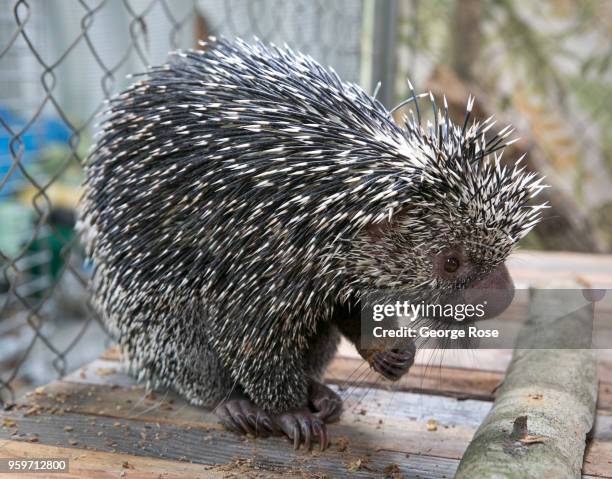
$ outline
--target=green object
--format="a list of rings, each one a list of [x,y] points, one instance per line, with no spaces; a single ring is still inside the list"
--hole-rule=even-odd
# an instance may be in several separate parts
[[[0,251],[5,257],[14,258],[18,255],[26,240],[32,236],[32,221],[33,221],[31,209],[16,201],[10,200],[0,201]]]
[[[14,268],[8,267],[9,282],[15,281],[15,274],[19,275],[18,283],[22,285],[26,283],[37,284],[36,288],[27,294],[41,295],[49,285],[57,283],[65,262],[62,250],[75,238],[74,223],[74,212],[67,209],[53,209],[48,216],[46,223],[39,228],[35,237],[35,227],[38,217],[32,213],[32,209],[17,201],[9,200],[0,202],[0,251],[3,255],[0,259],[0,282],[4,282],[4,270],[7,264],[5,257],[12,261],[18,259],[18,274]],[[47,280],[38,282],[42,277]]]
[[[51,254],[48,262],[39,263],[32,267],[31,274],[36,277],[49,274],[54,283],[57,280],[63,267],[65,259],[62,254],[64,249],[73,239],[75,235],[73,222],[66,221],[62,222],[55,220],[53,212],[48,219],[48,224],[37,238],[33,241],[28,250],[31,254],[47,251]]]

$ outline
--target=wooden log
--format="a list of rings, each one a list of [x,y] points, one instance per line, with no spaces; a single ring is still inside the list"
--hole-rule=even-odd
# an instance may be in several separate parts
[[[529,311],[529,317],[517,341],[517,346],[503,384],[490,412],[475,434],[460,463],[456,478],[580,478],[587,435],[593,426],[598,388],[596,355],[592,349],[575,349],[576,332],[591,326],[592,312],[591,307],[567,308],[568,314],[559,320],[559,315],[548,313],[561,310],[559,306],[575,300],[576,290],[540,290],[534,293]],[[553,349],[534,349],[544,344]]]

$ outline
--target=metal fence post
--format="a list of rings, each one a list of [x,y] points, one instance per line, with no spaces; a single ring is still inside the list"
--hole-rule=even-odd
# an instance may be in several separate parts
[[[372,80],[371,84],[375,86],[380,82],[380,88],[377,97],[386,107],[390,108],[395,102],[396,45],[397,37],[398,5],[398,0],[374,0],[374,5],[372,63]]]

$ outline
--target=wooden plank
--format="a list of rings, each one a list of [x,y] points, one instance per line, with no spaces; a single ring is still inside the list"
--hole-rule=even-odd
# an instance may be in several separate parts
[[[353,443],[362,443],[362,437],[385,436],[376,442],[381,447],[399,451],[425,454],[434,450],[437,455],[458,459],[488,408],[488,403],[481,404],[482,410],[466,402],[450,401],[440,397],[425,397],[417,395],[401,398],[390,392],[382,392],[358,390],[346,401],[346,409],[341,423],[330,426],[330,431],[336,439],[341,436],[350,437]],[[217,423],[216,417],[208,411],[185,404],[178,399],[172,403],[173,409],[169,411],[164,407],[166,400],[155,403],[147,402],[138,403],[145,392],[133,389],[122,391],[101,386],[69,385],[71,390],[69,399],[62,401],[63,412],[76,413],[86,416],[100,416],[118,420],[126,419],[193,428],[207,431],[224,429]],[[58,383],[49,388],[48,395],[37,397],[36,404],[44,409],[43,415],[58,405],[51,397],[66,397],[65,384]],[[427,430],[428,419],[435,419],[441,429],[437,435]],[[18,409],[20,414],[32,409],[32,403]],[[390,410],[398,411],[393,417],[388,416]]]
[[[100,359],[112,361],[120,361],[121,357],[121,355],[118,346],[113,346],[109,348],[100,356]]]
[[[366,368],[363,361],[337,357],[328,371],[329,382],[336,385],[345,402],[345,408],[347,412],[358,407],[357,403],[366,400],[371,405],[373,396],[387,402],[404,397],[411,405],[413,401],[417,403],[427,400],[432,415],[445,416],[450,412],[460,414],[459,422],[469,419],[463,409],[464,400],[470,394],[469,386],[463,390],[457,382],[457,394],[453,394],[453,390],[440,382],[435,375],[428,379],[432,388],[437,394],[441,389],[449,394],[440,396],[431,396],[427,394],[410,394],[403,397],[402,392],[423,392],[418,386],[422,379],[407,376],[396,383],[392,383],[383,379],[376,373]],[[154,400],[147,400],[143,386],[136,386],[135,380],[121,372],[116,363],[109,361],[97,360],[85,369],[85,375],[76,372],[64,378],[64,382],[75,383],[85,385],[79,394],[71,394],[65,401],[73,407],[78,407],[78,402],[90,405],[87,412],[99,411],[103,414],[115,414],[98,390],[88,386],[95,385],[107,386],[109,390],[114,386],[120,386],[118,396],[130,401],[123,406],[121,410],[161,409],[160,416],[171,417],[173,409],[179,409],[181,416],[192,420],[192,414],[200,414],[201,409],[188,406],[177,396],[171,392],[157,393]],[[30,394],[30,398],[34,397],[38,402],[59,393],[56,385],[45,386],[43,395]],[[484,409],[473,421],[473,425],[477,426],[489,407],[488,402],[480,402]],[[79,390],[60,383],[59,394],[67,390],[74,392]],[[368,371],[366,375],[353,374],[359,364],[363,366],[360,370]],[[452,381],[453,370],[444,370],[445,375]],[[488,377],[488,384],[494,386],[497,382]],[[106,371],[101,377],[91,371]],[[461,400],[457,401],[453,396],[459,396]],[[487,391],[490,398],[492,388]],[[173,402],[171,406],[167,404],[169,400]],[[502,376],[495,375],[494,379]]]
[[[394,465],[408,477],[444,478],[453,476],[457,464],[456,460],[416,454],[410,454],[382,449],[371,439],[360,444],[334,445],[325,453],[293,451],[288,442],[280,438],[256,440],[237,437],[229,433],[216,429],[205,432],[200,429],[190,429],[164,424],[155,424],[124,420],[119,427],[115,419],[98,417],[93,419],[78,414],[48,415],[41,417],[25,417],[14,414],[9,416],[18,423],[19,433],[24,439],[36,436],[39,444],[53,445],[64,448],[89,449],[110,453],[159,458],[166,460],[191,462],[201,464],[232,467],[238,459],[247,460],[251,466],[262,471],[283,472],[298,474],[304,473],[317,478],[325,474],[336,479],[342,477],[361,478],[382,477],[383,470]],[[0,437],[16,441],[19,436],[8,436],[4,429],[0,427]],[[67,426],[72,430],[68,433],[64,431]],[[269,477],[267,472],[258,477]]]
[[[48,458],[63,458],[69,460],[69,473],[54,473],[47,476],[40,473],[21,473],[14,476],[23,479],[41,479],[48,477],[55,479],[74,479],[91,478],[106,479],[124,477],[131,479],[147,479],[151,478],[176,479],[219,479],[227,477],[227,473],[219,469],[210,466],[174,461],[170,461],[132,455],[93,451],[75,448],[59,447],[16,441],[1,441],[0,446],[0,457],[17,459]]]
[[[415,365],[408,374],[395,383],[386,380],[369,368],[367,364],[360,358],[338,357],[333,360],[324,377],[327,382],[335,384],[341,389],[346,390],[354,386],[384,388],[389,388],[400,391],[414,391],[439,394],[464,399],[481,399],[490,400],[495,388],[503,376],[500,372],[478,371],[462,368],[453,368],[419,365]],[[128,387],[136,384],[135,380],[122,372],[118,363],[106,360],[97,360],[92,363],[64,377],[63,381],[87,384],[98,384],[115,385]]]
[[[477,356],[472,361],[478,360],[484,365],[498,370],[475,369],[471,368],[416,364],[408,374],[395,383],[386,380],[370,370],[359,356],[339,356],[334,359],[325,374],[325,380],[344,389],[357,385],[364,387],[389,388],[400,391],[416,391],[465,399],[480,399],[489,401],[493,399],[493,392],[503,378],[507,354],[512,354],[511,350],[483,350],[481,351],[465,351],[464,358],[469,358],[471,352]],[[64,377],[64,381],[92,384],[112,384],[122,386],[129,386],[137,384],[134,379],[121,372],[121,367],[116,361],[98,360]],[[612,361],[608,360],[610,351],[599,350],[601,357],[599,367],[600,386],[598,408],[607,411],[612,411]],[[460,351],[446,351],[451,360],[461,355]]]
[[[408,391],[442,395],[462,399],[480,399],[490,401],[497,386],[503,379],[504,371],[493,371],[456,367],[416,364],[409,373],[393,384],[371,370],[361,358],[349,357],[335,357],[325,374],[325,381],[346,390],[356,386],[367,388],[391,388],[397,391]],[[136,384],[134,379],[121,372],[121,365],[113,360],[97,360],[92,363],[66,376],[63,381],[90,384],[102,384],[128,387]],[[612,411],[612,368],[607,361],[602,361],[599,367],[600,381],[598,408],[603,411]],[[488,363],[482,360],[485,366],[492,364],[501,363],[498,350],[487,350],[495,360]],[[458,351],[448,351],[449,355],[455,355]]]
[[[418,352],[415,364],[408,375],[402,378],[394,387],[405,391],[419,391],[446,395],[454,397],[491,400],[494,387],[503,379],[503,375],[512,355],[512,350],[448,350],[444,351],[422,350]],[[366,387],[387,387],[391,384],[372,373],[366,374],[367,370],[364,362],[351,344],[343,339],[337,356],[332,362],[325,375],[325,380],[343,387],[361,381]],[[121,366],[117,363],[119,354],[116,348],[112,348],[102,356],[108,359],[95,361],[89,365],[66,376],[65,380],[70,381],[97,384],[108,384],[129,385],[134,384],[133,380],[120,372]],[[612,349],[607,350],[598,350],[600,386],[598,408],[612,411]],[[109,376],[99,375],[113,370],[117,373]]]
[[[592,475],[596,477],[604,477],[608,478],[612,477],[612,418],[608,416],[598,416],[596,420],[595,430],[593,432],[593,439],[587,443],[583,471],[586,474]]]
[[[479,371],[462,368],[456,368],[429,366],[418,364],[413,366],[409,373],[396,382],[392,383],[382,378],[368,367],[367,363],[361,359],[342,357],[336,357],[324,375],[326,382],[338,385],[342,389],[346,389],[358,384],[362,387],[385,387],[400,391],[420,392],[428,394],[436,394],[463,399],[476,399],[491,400],[494,390],[503,378],[503,374],[499,372]]]
[[[115,385],[75,383],[59,381],[45,386],[44,390],[19,401],[15,408],[24,414],[30,410],[32,415],[49,413],[54,414],[76,413],[94,417],[99,416],[120,419],[129,419],[206,429],[216,428],[221,430],[222,426],[218,424],[215,416],[208,410],[190,405],[175,394],[170,392],[147,393],[143,386],[119,387]]]
[[[512,350],[506,349],[494,350],[422,350],[418,352],[415,364],[408,375],[395,384],[402,390],[419,390],[460,397],[491,399],[490,393],[502,377],[511,358]],[[359,378],[369,387],[374,375],[360,377],[365,371],[365,364],[353,345],[343,339],[337,355],[326,372],[326,379],[340,385],[345,382],[353,383]],[[87,366],[68,375],[65,379],[70,381],[119,384],[117,380],[127,384],[133,384],[131,379],[120,373],[119,354],[116,348],[111,348],[101,357],[106,358],[104,362],[96,361]],[[612,401],[612,349],[598,350],[600,381],[602,385],[602,392],[605,396],[602,403],[607,410]],[[119,376],[102,377],[95,371],[99,369],[103,373],[105,369],[116,370]],[[387,380],[381,379],[380,388],[390,384]],[[89,378],[84,380],[83,375]],[[416,385],[421,384],[422,388]]]
[[[132,411],[134,419],[125,419],[129,409],[112,407],[123,403],[125,393],[136,394],[136,389],[122,390],[108,387],[64,384],[71,387],[100,388],[95,390],[115,416],[88,416],[87,408],[99,403],[83,389],[89,403],[73,391],[73,403],[81,405],[70,413],[52,414],[47,410],[26,416],[28,409],[17,408],[0,416],[15,421],[14,426],[0,428],[0,438],[15,440],[14,431],[25,441],[35,433],[40,443],[60,446],[84,447],[109,452],[176,459],[183,457],[196,462],[210,465],[229,464],[237,457],[250,460],[254,464],[267,470],[286,470],[313,473],[313,469],[303,469],[301,462],[306,457],[318,470],[334,477],[345,477],[347,465],[364,457],[379,471],[396,462],[402,470],[412,473],[420,467],[424,477],[437,477],[434,471],[445,470],[444,475],[451,475],[456,464],[453,460],[460,457],[490,405],[481,401],[459,401],[449,398],[383,391],[370,391],[364,401],[358,402],[364,391],[358,391],[353,399],[349,399],[349,407],[341,422],[329,428],[337,444],[328,452],[311,456],[292,452],[290,447],[283,439],[252,440],[238,437],[224,431],[206,411],[193,408],[194,412],[201,411],[200,417],[185,422],[182,417],[163,419],[161,408],[148,408],[141,411]],[[584,473],[599,477],[612,477],[612,416],[600,416],[586,458]],[[339,454],[338,438],[347,438],[349,445],[349,454]],[[437,431],[428,431],[427,419],[437,419]],[[62,397],[61,405],[66,408],[66,397],[53,393],[37,397]],[[176,404],[178,410],[184,411],[182,404]],[[197,449],[204,444],[206,451]],[[420,458],[416,462],[405,459]]]
[[[411,368],[410,372],[395,383],[381,379],[374,373],[363,374],[359,372],[366,369],[365,362],[360,359],[339,357],[334,360],[326,372],[325,377],[326,382],[335,384],[342,388],[351,387],[353,383],[358,382],[361,387],[380,387],[389,386],[398,391],[408,391],[442,395],[462,399],[479,399],[489,401],[493,400],[496,388],[501,382],[504,376],[503,372],[458,368],[416,365]],[[612,382],[605,382],[601,379],[598,394],[598,410],[612,412]],[[610,377],[610,371],[607,364],[600,364],[600,376]]]
[[[436,455],[459,459],[475,429],[488,411],[491,403],[479,401],[460,401],[446,397],[361,388],[353,388],[345,400],[345,410],[341,422],[330,426],[330,432],[335,437],[345,436],[350,438],[352,443],[368,445],[368,438],[376,437],[377,445],[386,449],[402,452],[425,454],[435,449]],[[116,388],[100,385],[71,384],[58,382],[46,387],[44,392],[15,407],[14,412],[22,415],[29,412],[30,417],[59,416],[70,414],[119,420],[125,419],[186,428],[223,431],[215,416],[207,410],[189,405],[172,393],[156,395],[155,399],[147,400],[144,388]],[[439,432],[435,434],[428,430],[427,421],[434,418],[439,425]],[[394,411],[393,417],[389,417],[389,411]]]
[[[449,350],[441,351],[422,350],[417,353],[416,364],[428,364],[438,367],[465,368],[463,369],[499,372],[504,373],[512,356],[512,349],[468,350]],[[612,384],[612,349],[600,349],[598,352],[598,357],[600,380],[605,383]],[[357,353],[350,353],[347,348],[343,351],[350,357],[360,357]]]
[[[532,285],[553,280],[573,279],[581,279],[593,286],[591,287],[612,289],[612,255],[602,255],[561,252],[529,251],[525,250],[517,252],[511,255],[507,263],[511,276],[515,281]]]
[[[63,378],[64,381],[80,383],[95,384],[106,384],[127,387],[137,384],[135,379],[123,372],[122,364],[117,361],[105,359],[98,359],[70,373]]]

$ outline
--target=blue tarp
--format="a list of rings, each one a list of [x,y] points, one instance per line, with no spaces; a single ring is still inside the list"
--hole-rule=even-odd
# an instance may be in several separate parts
[[[25,119],[7,109],[0,106],[0,163],[0,199],[19,191],[23,184],[23,175],[16,167],[7,179],[7,177],[15,161],[11,152],[11,142],[15,134],[21,133],[20,138],[21,142],[13,140],[12,149],[16,154],[22,149],[20,142],[23,146],[23,153],[20,158],[20,162],[26,167],[33,161],[41,150],[54,144],[66,145],[72,132],[65,123],[59,118],[40,117],[21,134],[27,123]]]

